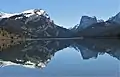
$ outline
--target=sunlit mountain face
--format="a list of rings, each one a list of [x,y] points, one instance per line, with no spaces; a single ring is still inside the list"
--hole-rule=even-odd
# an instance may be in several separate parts
[[[54,58],[55,53],[60,52],[60,50],[62,50],[68,47],[73,48],[77,51],[81,53],[78,54],[81,54],[84,61],[85,60],[90,60],[88,59],[93,58],[98,59],[96,58],[100,55],[108,54],[112,57],[117,59],[120,60],[120,40],[118,39],[84,39],[80,40],[45,40],[47,41],[43,40],[25,41],[24,42],[14,43],[14,46],[12,41],[9,45],[9,41],[8,43],[0,44],[1,49],[0,56],[0,65],[3,66],[7,66],[14,65],[26,67],[31,68],[41,68],[46,67],[49,62]]]

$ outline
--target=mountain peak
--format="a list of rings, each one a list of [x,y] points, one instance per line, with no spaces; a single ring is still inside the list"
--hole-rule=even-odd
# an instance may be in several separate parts
[[[8,18],[12,16],[17,15],[16,13],[12,14],[1,12],[0,13],[0,19],[4,18]]]
[[[95,16],[91,17],[87,16],[82,16],[81,19],[80,24],[82,24],[82,22],[95,21],[97,22],[97,18]]]
[[[120,17],[120,12],[116,15]]]
[[[31,10],[27,10],[21,13],[39,13],[43,14],[45,11],[41,9],[29,9]]]
[[[119,18],[120,20],[120,11],[115,17]]]
[[[81,17],[81,19],[86,18],[90,19],[91,18],[97,18],[95,16],[91,17],[90,17],[86,15],[85,15]]]
[[[120,24],[120,12],[114,16],[110,18],[109,19],[109,20],[117,23]]]
[[[48,14],[46,13],[47,12],[41,9],[29,9],[31,10],[27,10],[20,13],[14,13],[12,14],[8,13],[0,12],[0,19],[4,18],[8,18],[14,16],[14,15],[18,15],[22,14],[27,17],[29,17],[35,15],[39,15],[37,16],[42,15],[48,18],[49,18]]]
[[[27,10],[21,13],[26,14],[28,14],[26,16],[28,17],[35,14],[36,15],[43,15],[47,17],[48,17],[48,15],[45,10],[39,9],[29,9],[31,10]]]
[[[92,25],[93,24],[98,22],[96,17],[95,16],[91,17],[85,15],[81,17],[80,24],[77,25],[71,29],[72,31],[76,32],[86,28],[87,27]]]
[[[79,29],[88,27],[89,26],[95,23],[97,23],[97,18],[95,16],[91,17],[87,16],[82,16],[81,19],[79,27]]]

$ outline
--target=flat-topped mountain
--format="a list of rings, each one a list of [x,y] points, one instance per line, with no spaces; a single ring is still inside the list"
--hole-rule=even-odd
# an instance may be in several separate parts
[[[81,18],[80,24],[79,24],[72,29],[71,29],[74,33],[75,31],[75,36],[79,37],[77,36],[90,37],[102,37],[100,36],[105,37],[109,37],[107,36],[112,37],[119,37],[120,35],[120,13],[118,13],[118,14],[110,18],[106,21],[102,20],[97,20],[96,17],[92,17],[84,16]]]

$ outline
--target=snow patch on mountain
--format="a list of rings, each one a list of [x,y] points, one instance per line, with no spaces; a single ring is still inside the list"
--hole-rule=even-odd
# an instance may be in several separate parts
[[[26,17],[29,17],[33,15],[43,15],[47,17],[48,18],[49,17],[47,13],[45,13],[47,12],[41,9],[32,9],[30,10],[29,10],[22,12]]]
[[[8,13],[0,12],[0,16],[1,20],[3,18],[8,18],[15,15],[18,15],[19,13],[10,14]]]
[[[8,18],[16,15],[21,15],[22,14],[26,17],[36,16],[34,15],[39,16],[41,16],[42,15],[48,18],[49,18],[49,15],[46,13],[47,12],[41,9],[29,9],[31,10],[27,10],[23,12],[19,13],[15,13],[11,14],[2,12],[0,12],[0,19],[4,18]],[[17,17],[16,19],[18,19]],[[20,18],[20,17],[19,16],[19,18]]]
[[[24,64],[20,64],[9,61],[0,61],[0,67],[11,66],[20,66],[20,65],[27,68],[34,68],[39,67],[37,68],[42,68],[46,67],[46,63],[39,62],[37,67],[36,65],[37,64],[30,61],[28,61]]]

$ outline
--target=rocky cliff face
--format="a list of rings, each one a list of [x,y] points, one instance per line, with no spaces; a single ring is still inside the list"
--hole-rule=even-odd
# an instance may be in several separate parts
[[[84,29],[90,26],[95,23],[97,23],[97,21],[96,17],[94,17],[82,16],[78,29],[81,30],[79,29]]]
[[[98,37],[102,36],[106,37],[104,36],[108,37],[106,36],[114,37],[118,36],[120,32],[120,25],[112,22],[106,21],[108,22],[105,22],[94,24],[90,27],[87,28],[83,30],[78,32],[77,35],[77,36],[90,37]]]
[[[92,20],[91,18],[91,21],[95,20],[95,22],[90,23],[89,27],[88,24],[85,24],[84,28],[85,29],[81,28],[76,32],[75,36],[91,37],[102,37],[100,36],[104,37],[102,36],[106,37],[110,36],[108,37],[116,37],[120,36],[120,22],[119,24],[120,20],[120,19],[119,15],[120,17],[119,12],[117,15],[113,17],[106,21],[97,21],[96,23],[96,19],[94,19]],[[89,23],[89,21],[87,21],[84,23]]]
[[[71,31],[76,33],[77,32],[82,30],[92,25],[93,24],[97,23],[98,22],[96,17],[95,16],[93,17],[86,16],[82,16],[79,24],[75,25],[71,30]]]

